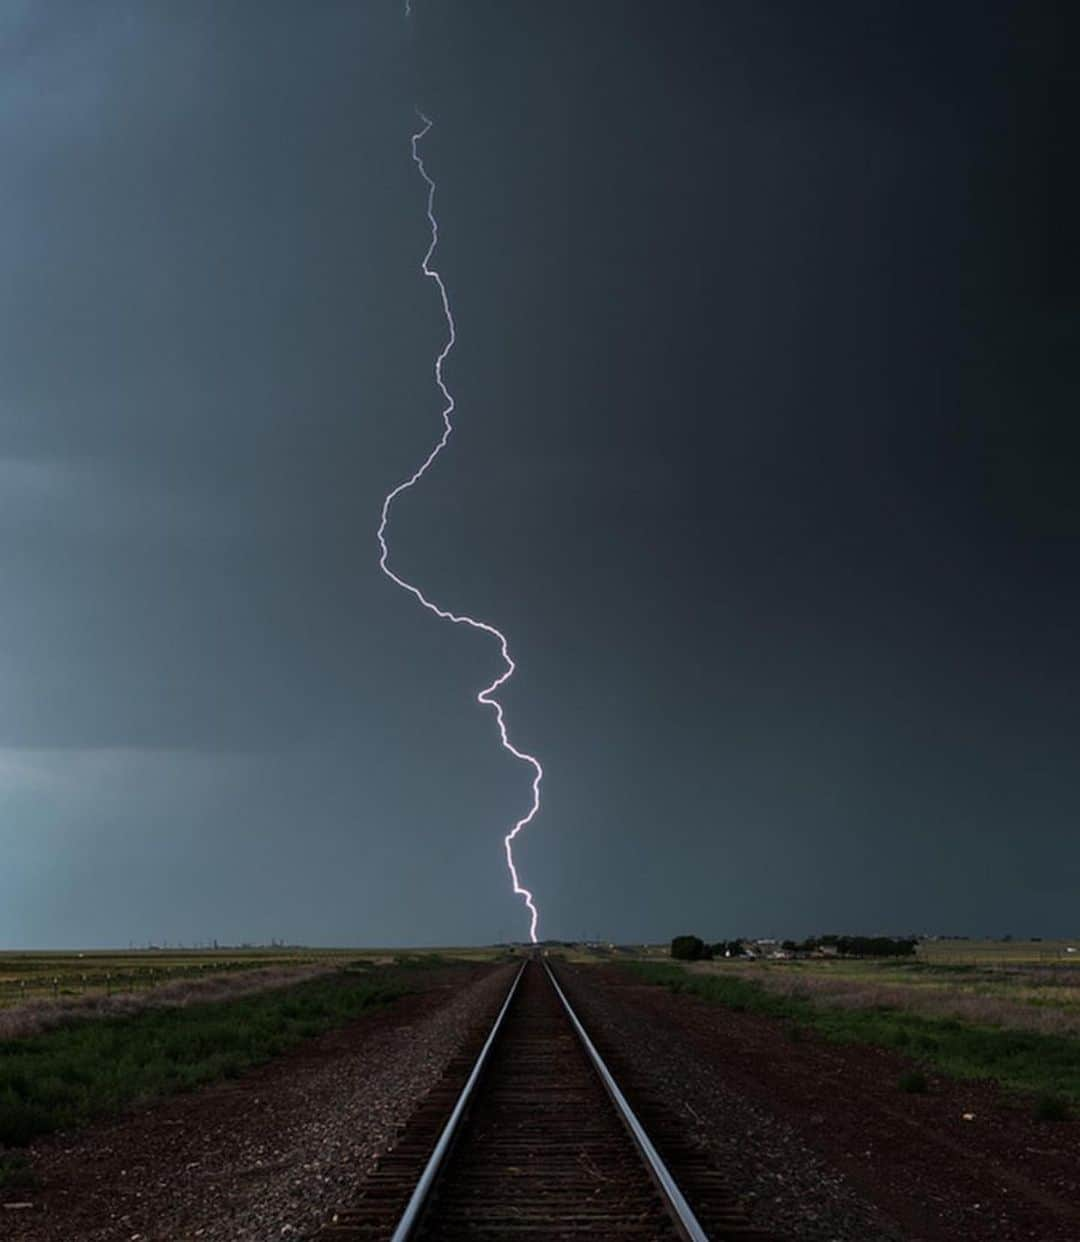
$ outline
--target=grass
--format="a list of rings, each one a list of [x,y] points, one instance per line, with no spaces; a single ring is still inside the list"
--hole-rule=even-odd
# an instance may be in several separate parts
[[[929,1089],[929,1084],[925,1074],[920,1071],[910,1071],[901,1075],[898,1082],[899,1089],[905,1093],[918,1094],[925,1094]]]
[[[200,1003],[223,1002],[259,992],[298,984],[306,979],[327,975],[342,967],[324,964],[273,966],[260,969],[208,974],[188,979],[176,978],[146,991],[50,996],[0,1008],[0,1041],[38,1035],[47,1030],[81,1021],[126,1017],[153,1008],[181,1008]]]
[[[402,956],[402,951],[393,949],[274,948],[156,949],[61,951],[0,951],[0,1009],[21,1005],[29,1001],[103,997],[135,993],[147,995],[169,984],[190,983],[257,970],[330,969],[358,959],[373,965],[389,963]],[[417,949],[408,951],[407,957],[429,961],[438,956],[478,961],[497,957],[496,950],[488,948],[445,948],[437,950]]]
[[[759,983],[770,993],[805,999],[820,1005],[866,1009],[877,1007],[906,1009],[929,1018],[954,1018],[978,1025],[998,1026],[1044,1034],[1080,1037],[1080,967],[1063,962],[1048,965],[1003,963],[982,966],[954,963],[931,963],[915,960],[799,960],[746,962],[733,960],[694,963],[684,968],[693,973],[732,975]]]
[[[47,1132],[75,1127],[129,1105],[238,1075],[314,1035],[342,1025],[373,1006],[384,1004],[411,989],[408,966],[337,972],[289,987],[222,1002],[189,1005],[185,1008],[149,1009],[127,1017],[81,1021],[28,1038],[0,1041],[0,1147],[18,1147]],[[417,965],[428,966],[431,959],[419,959]]]
[[[1067,1120],[1071,1112],[1068,1102],[1059,1096],[1043,1093],[1036,1099],[1034,1113],[1035,1119],[1046,1122],[1055,1122]]]
[[[181,982],[194,983],[224,975],[276,968],[287,969],[320,965],[331,967],[344,956],[328,951],[235,950],[229,951],[139,951],[124,952],[0,952],[0,1009],[36,1000],[102,996],[149,992],[167,984]]]
[[[33,1189],[39,1184],[27,1157],[21,1152],[0,1153],[0,1191],[16,1189]]]
[[[1080,962],[1080,938],[1067,939],[1027,940],[926,940],[919,943],[918,950],[919,959],[935,965],[954,964],[983,965],[1051,963],[1064,960]]]
[[[678,993],[692,994],[739,1011],[757,1013],[809,1028],[830,1041],[866,1043],[901,1051],[928,1068],[953,1078],[993,1079],[1008,1089],[1058,1098],[1067,1105],[1080,1103],[1080,1038],[967,1022],[956,1018],[931,1016],[887,1005],[840,1006],[794,994],[772,992],[756,980],[733,973],[692,973],[676,965],[637,963],[631,967],[640,977]]]

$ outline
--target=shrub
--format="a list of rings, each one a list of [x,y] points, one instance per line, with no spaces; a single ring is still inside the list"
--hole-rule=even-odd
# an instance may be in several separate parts
[[[671,958],[685,960],[698,960],[709,957],[711,953],[699,937],[692,935],[675,936],[671,943]]]
[[[901,1076],[898,1083],[900,1090],[907,1093],[918,1094],[927,1093],[929,1086],[926,1075],[919,1071],[908,1071]]]

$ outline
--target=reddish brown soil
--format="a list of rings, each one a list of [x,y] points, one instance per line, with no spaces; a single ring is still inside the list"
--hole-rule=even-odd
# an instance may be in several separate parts
[[[1019,1102],[990,1082],[959,1082],[930,1074],[927,1094],[906,1094],[897,1081],[914,1063],[896,1053],[866,1046],[830,1044],[810,1033],[794,1043],[784,1023],[638,983],[629,972],[606,966],[573,972],[588,979],[588,988],[576,988],[587,1010],[587,992],[594,990],[633,1014],[643,1030],[660,1031],[681,1056],[709,1066],[727,1087],[780,1117],[866,1197],[921,1242],[1076,1242],[1080,1237],[1080,1122],[1036,1122],[1029,1103]]]
[[[494,967],[432,970],[416,975],[412,984],[422,990],[367,1013],[344,1028],[314,1038],[238,1079],[158,1102],[75,1134],[51,1136],[34,1144],[30,1154],[39,1185],[32,1189],[0,1191],[0,1237],[24,1242],[78,1242],[89,1239],[266,1238],[307,1233],[322,1197],[331,1202],[379,1151],[441,1070],[436,1063],[461,1026],[473,1020],[460,998],[477,993],[476,1010],[486,1009],[486,992],[503,990]],[[399,1047],[412,1049],[406,1065],[394,1053]],[[26,1209],[8,1206],[20,1200],[33,1204]]]
[[[33,1161],[42,1185],[31,1191],[0,1193],[0,1202],[33,1201],[32,1210],[0,1211],[0,1237],[26,1242],[79,1242],[120,1239],[265,1239],[308,1234],[326,1202],[347,1201],[372,1160],[440,1071],[437,1063],[468,1022],[480,1019],[506,983],[481,969],[471,985],[431,972],[423,990],[303,1046],[234,1082],[161,1102],[73,1136],[60,1135],[34,1145]],[[640,984],[627,971],[600,967],[566,972],[586,1023],[605,1025],[611,1042],[633,1043],[664,1094],[683,1092],[687,1107],[719,1150],[737,1151],[752,1162],[768,1154],[741,1147],[728,1110],[705,1107],[711,1082],[794,1131],[805,1148],[917,1242],[1078,1242],[1080,1234],[1080,1123],[1042,1123],[991,1083],[959,1083],[931,1075],[928,1095],[904,1094],[897,1080],[912,1064],[899,1055],[870,1047],[830,1045],[809,1033],[794,1043],[782,1023]],[[830,1230],[824,1218],[804,1226],[790,1213],[790,1237],[870,1237],[869,1233]],[[476,1002],[459,1003],[465,986]]]

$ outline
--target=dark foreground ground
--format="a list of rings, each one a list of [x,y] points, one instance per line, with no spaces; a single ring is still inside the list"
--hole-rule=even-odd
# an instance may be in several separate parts
[[[797,1242],[1076,1242],[1080,1237],[1080,1124],[1038,1122],[990,1084],[959,1084],[931,1076],[929,1094],[904,1095],[897,1081],[910,1064],[895,1054],[863,1047],[830,1045],[807,1033],[795,1042],[782,1022],[733,1011],[647,984],[614,967],[564,967],[563,980],[587,1024],[640,1086],[663,1094],[730,1177],[757,1223]],[[369,1171],[470,1031],[491,1018],[514,967],[504,965],[425,972],[417,991],[234,1081],[165,1101],[72,1135],[42,1139],[31,1148],[37,1187],[0,1190],[0,1238],[20,1242],[161,1242],[195,1238],[236,1241],[310,1237],[333,1209],[355,1199]]]
[[[40,1140],[30,1149],[37,1187],[0,1190],[0,1238],[21,1242],[173,1242],[183,1239],[264,1240],[309,1236],[337,1205],[353,1197],[372,1165],[443,1070],[448,1059],[476,1022],[484,1020],[505,991],[512,966],[416,971],[411,983],[418,991],[367,1014],[342,1029],[315,1038],[241,1078],[170,1099],[74,1134]]]
[[[1016,1103],[989,1083],[958,1083],[931,1075],[927,1094],[905,1094],[897,1082],[912,1063],[896,1054],[863,1046],[829,1044],[808,1033],[795,1042],[784,1024],[772,1018],[738,1012],[637,981],[630,973],[606,966],[565,970],[569,990],[586,1023],[597,1029],[643,1082],[664,1092],[743,1190],[755,1221],[792,1238],[860,1242],[897,1237],[922,1242],[1078,1242],[1080,1232],[1080,1123],[1034,1121],[1029,1106]]]

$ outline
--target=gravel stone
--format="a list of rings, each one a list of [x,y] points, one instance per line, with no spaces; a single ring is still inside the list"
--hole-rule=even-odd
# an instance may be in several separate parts
[[[242,1078],[179,1097],[74,1134],[52,1136],[31,1147],[32,1164],[42,1187],[18,1199],[33,1199],[33,1209],[16,1212],[13,1228],[2,1232],[16,1242],[179,1242],[185,1238],[218,1242],[264,1242],[312,1237],[337,1207],[355,1198],[365,1177],[478,1022],[486,1022],[506,990],[513,966],[427,972],[416,980],[426,989],[364,1016],[346,1028],[313,1039]]]
[[[899,1242],[906,1236],[897,1225],[864,1199],[781,1119],[726,1085],[719,1067],[681,1045],[668,1024],[629,1005],[630,994],[599,978],[595,968],[580,968],[560,976],[571,980],[567,992],[587,1029],[600,1031],[641,1079],[685,1119],[689,1138],[708,1150],[718,1167],[730,1173],[753,1224],[795,1242]]]
[[[957,1081],[925,1070],[929,1091],[912,1095],[899,1089],[899,1078],[916,1066],[899,1053],[866,1045],[830,1043],[808,1030],[793,1040],[790,1024],[642,984],[631,972],[609,967],[564,967],[568,990],[583,1017],[643,1081],[683,1113],[689,1130],[743,1188],[754,1222],[799,1242],[887,1242],[900,1238],[923,1242],[1076,1242],[1080,1237],[1080,1122],[1038,1122],[1030,1105],[986,1081]]]

